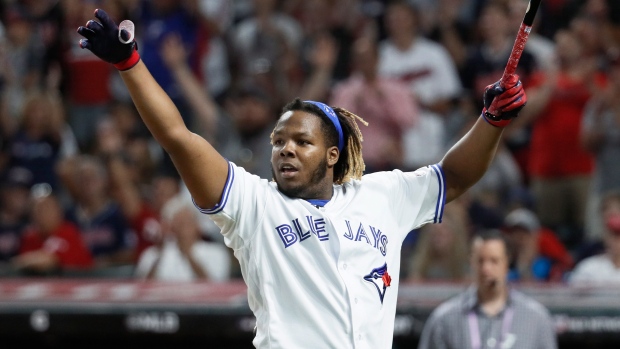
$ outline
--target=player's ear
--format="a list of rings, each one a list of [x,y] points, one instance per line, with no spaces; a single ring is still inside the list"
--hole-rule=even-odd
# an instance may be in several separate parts
[[[339,151],[337,147],[335,146],[333,146],[329,148],[327,154],[327,162],[329,167],[333,167],[337,162],[339,158]]]

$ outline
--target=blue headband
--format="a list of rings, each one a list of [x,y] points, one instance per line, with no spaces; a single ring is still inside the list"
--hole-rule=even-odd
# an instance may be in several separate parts
[[[312,104],[320,108],[322,111],[330,120],[334,125],[338,133],[338,148],[341,153],[344,146],[344,137],[341,125],[336,114],[333,109],[329,106],[323,103],[319,102],[306,100],[304,102]]]

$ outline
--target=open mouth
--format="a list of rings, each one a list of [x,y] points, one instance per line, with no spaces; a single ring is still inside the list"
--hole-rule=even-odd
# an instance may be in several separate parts
[[[298,171],[295,167],[291,165],[285,164],[286,165],[281,165],[279,170],[283,178],[290,178],[294,176],[298,173]]]

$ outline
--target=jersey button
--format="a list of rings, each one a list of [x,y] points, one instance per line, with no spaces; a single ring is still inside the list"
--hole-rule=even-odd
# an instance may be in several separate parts
[[[347,269],[347,265],[345,262],[342,266],[342,267],[345,271]]]
[[[358,304],[358,300],[356,297],[354,300],[355,304]]]

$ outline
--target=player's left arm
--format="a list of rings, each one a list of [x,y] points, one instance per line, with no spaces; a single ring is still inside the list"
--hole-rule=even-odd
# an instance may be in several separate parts
[[[446,188],[446,203],[453,200],[462,194],[482,177],[488,168],[497,150],[503,130],[518,114],[521,109],[525,106],[527,99],[518,75],[513,75],[508,81],[505,88],[500,87],[499,81],[486,87],[484,94],[484,108],[481,116],[469,132],[458,141],[446,154],[440,163],[445,176]],[[491,115],[486,109],[498,110],[498,115]]]

